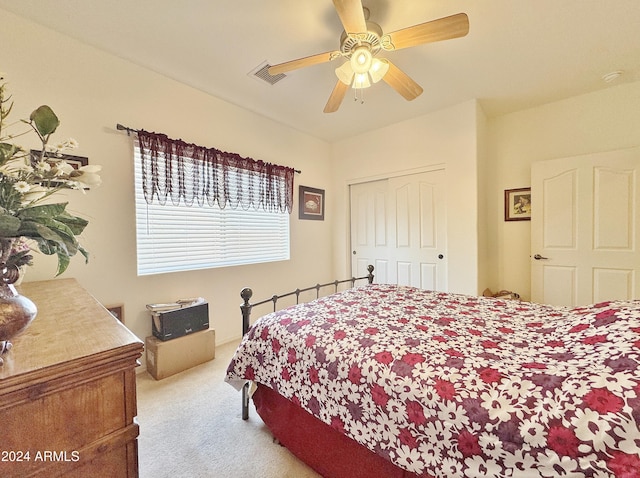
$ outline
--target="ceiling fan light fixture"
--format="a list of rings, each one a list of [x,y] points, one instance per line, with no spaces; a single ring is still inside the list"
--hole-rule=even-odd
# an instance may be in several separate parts
[[[350,59],[351,67],[356,74],[362,74],[367,73],[370,69],[373,61],[373,57],[371,52],[368,46],[361,46],[354,49]]]
[[[369,78],[369,74],[365,72],[366,73],[355,73],[354,79],[352,87],[355,89],[361,89],[368,88],[372,85]]]
[[[369,20],[369,10],[361,4],[363,0],[332,0],[343,28],[339,49],[296,59],[268,67],[269,75],[282,74],[300,68],[328,62],[341,57],[347,61],[334,71],[338,79],[324,110],[325,114],[337,111],[349,86],[355,89],[355,97],[363,99],[364,89],[384,79],[387,84],[408,101],[415,99],[423,92],[422,87],[387,59],[375,59],[382,49],[388,51],[403,49],[429,43],[463,37],[469,33],[469,21],[467,13],[460,13],[403,28],[384,35],[381,26]]]
[[[375,58],[377,59],[373,59],[371,67],[369,73],[373,82],[376,83],[378,82],[385,76],[389,69],[389,65],[388,61],[379,59]]]
[[[353,79],[354,74],[353,70],[349,61],[347,61],[339,67],[335,69],[335,73],[339,80],[343,83],[350,86]]]

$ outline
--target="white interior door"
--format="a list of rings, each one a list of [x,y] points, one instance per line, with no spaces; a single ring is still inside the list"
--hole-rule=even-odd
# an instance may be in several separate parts
[[[351,222],[352,274],[359,276],[366,274],[366,266],[372,263],[375,267],[376,282],[415,286],[426,289],[444,291],[447,287],[446,230],[446,208],[443,188],[444,180],[444,169],[428,172],[351,185]]]
[[[537,302],[574,306],[616,299],[640,298],[638,279],[640,271],[640,254],[637,249],[640,236],[640,210],[638,206],[637,189],[638,174],[640,170],[640,148],[532,163],[532,301]]]

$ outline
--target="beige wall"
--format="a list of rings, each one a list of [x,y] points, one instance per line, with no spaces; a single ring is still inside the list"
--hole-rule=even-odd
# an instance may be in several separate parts
[[[530,164],[535,161],[640,145],[640,83],[615,86],[602,91],[487,120],[477,102],[471,101],[330,145],[154,73],[40,27],[0,10],[4,21],[0,34],[2,49],[0,70],[8,76],[15,103],[13,119],[27,117],[33,108],[47,102],[62,119],[58,137],[74,136],[82,146],[76,153],[103,167],[103,185],[86,195],[69,195],[72,210],[91,220],[82,240],[92,256],[88,266],[77,257],[63,277],[74,277],[104,304],[125,303],[126,324],[140,337],[150,334],[150,323],[144,304],[200,295],[210,302],[212,323],[220,343],[239,337],[238,294],[241,287],[251,285],[258,296],[316,281],[349,275],[348,183],[443,164],[447,170],[449,290],[476,295],[486,287],[511,289],[529,297],[530,222],[504,223],[503,218],[503,189],[530,186]],[[136,273],[135,230],[131,139],[114,129],[117,122],[272,162],[293,166],[304,172],[295,178],[298,183],[327,190],[326,221],[298,221],[296,208],[291,219],[291,261],[137,278]],[[56,262],[39,254],[26,280],[52,279]]]
[[[449,291],[480,294],[486,286],[494,290],[509,289],[520,293],[524,299],[530,299],[530,222],[504,222],[504,190],[530,186],[531,162],[631,147],[640,145],[640,82],[612,86],[596,92],[493,118],[487,119],[475,102],[466,103],[333,144],[333,172],[335,180],[335,270],[348,273],[349,253],[348,220],[348,184],[356,179],[381,177],[399,171],[408,171],[434,164],[445,164],[447,172]]]
[[[488,124],[487,144],[490,157],[488,163],[491,173],[487,175],[485,187],[489,194],[487,204],[487,219],[491,237],[488,261],[497,263],[497,276],[490,286],[495,289],[508,289],[517,291],[527,300],[530,296],[530,222],[503,222],[503,190],[530,186],[530,170],[531,162],[626,148],[640,145],[640,81],[611,87],[592,93],[491,119]]]
[[[166,134],[171,137],[301,169],[303,174],[296,176],[296,183],[326,189],[332,195],[329,165],[330,146],[323,142],[127,62],[25,21],[7,12],[0,11],[2,17],[0,70],[7,75],[15,104],[12,119],[26,118],[39,104],[48,103],[62,121],[57,138],[75,137],[81,145],[76,154],[89,157],[90,163],[103,165],[103,184],[86,194],[69,195],[70,209],[91,221],[81,241],[92,255],[87,266],[78,255],[62,278],[74,277],[100,301],[106,305],[124,303],[126,325],[141,338],[150,334],[150,320],[144,304],[169,301],[182,297],[204,296],[209,302],[211,320],[219,343],[240,337],[239,292],[243,286],[251,286],[257,295],[265,296],[320,279],[334,280],[331,261],[331,221],[298,221],[296,208],[291,216],[291,260],[286,262],[137,277],[131,138],[115,129],[116,123]],[[55,272],[55,262],[39,253],[27,276],[28,281],[51,279]],[[22,144],[31,148],[37,144]]]
[[[335,197],[332,213],[335,219],[334,239],[335,243],[334,259],[336,263],[335,270],[345,274],[350,274],[349,220],[348,203],[349,184],[364,179],[378,179],[399,171],[412,172],[429,166],[441,164],[446,168],[447,232],[448,237],[447,252],[449,269],[448,282],[450,291],[473,294],[478,293],[477,172],[477,135],[478,119],[484,116],[474,100],[453,107],[364,134],[334,144],[332,164]]]

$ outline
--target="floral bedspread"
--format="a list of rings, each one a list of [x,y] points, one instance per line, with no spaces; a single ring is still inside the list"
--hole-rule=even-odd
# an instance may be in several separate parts
[[[436,292],[391,285],[369,285],[342,292],[261,317],[245,336],[229,366],[226,380],[239,389],[247,379],[265,384],[336,429],[408,471],[424,477],[640,477],[640,301],[609,302],[573,309]]]

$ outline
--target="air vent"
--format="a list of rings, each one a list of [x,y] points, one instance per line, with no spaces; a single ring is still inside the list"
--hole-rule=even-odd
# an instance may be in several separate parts
[[[268,68],[273,66],[265,62],[256,68],[249,73],[249,75],[259,79],[273,85],[287,76],[285,74],[269,75]]]

